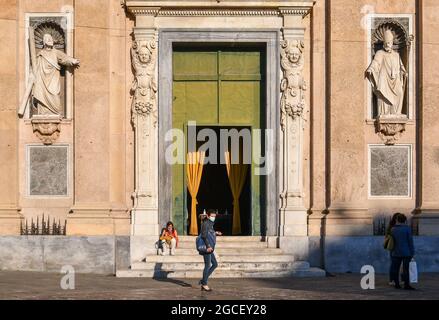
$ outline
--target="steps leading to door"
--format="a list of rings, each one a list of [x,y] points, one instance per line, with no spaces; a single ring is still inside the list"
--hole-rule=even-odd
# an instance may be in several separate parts
[[[312,277],[325,276],[325,271],[317,268],[311,268],[308,262],[295,261],[294,256],[283,253],[281,249],[270,247],[268,240],[260,237],[218,237],[215,253],[218,263],[218,267],[212,276],[214,278],[252,278],[291,277],[295,276],[302,277]],[[148,255],[144,261],[134,262],[128,270],[117,270],[117,277],[180,278],[200,278],[204,267],[203,257],[195,250],[195,237],[183,236],[179,240],[179,245],[174,256]]]

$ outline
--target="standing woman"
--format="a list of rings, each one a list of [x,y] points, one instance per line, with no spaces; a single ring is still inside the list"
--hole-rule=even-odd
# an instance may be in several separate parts
[[[214,252],[215,247],[216,243],[216,235],[222,235],[222,232],[216,232],[213,227],[216,218],[216,214],[214,210],[209,209],[206,215],[202,221],[201,230],[201,237],[205,244],[207,249],[207,253],[203,254],[204,261],[205,267],[204,265],[203,278],[199,282],[202,291],[213,291],[208,286],[208,279],[209,277],[217,267],[217,261]]]
[[[392,271],[394,267],[393,265],[392,252],[394,244],[394,240],[391,233],[392,228],[396,225],[397,221],[397,217],[401,214],[399,213],[394,213],[392,217],[386,230],[385,237],[385,239],[386,243],[385,248],[390,251],[389,254],[390,261],[389,278],[389,285],[394,286],[395,284],[395,279],[393,279],[393,276]]]
[[[395,282],[395,288],[401,288],[399,278],[399,273],[401,262],[403,265],[403,272],[402,276],[404,281],[404,290],[416,290],[410,286],[409,271],[409,265],[415,253],[413,238],[412,234],[411,229],[407,224],[407,217],[403,214],[397,215],[397,221],[396,225],[392,228],[391,233],[393,237],[394,241],[394,248],[392,252],[392,267],[393,265],[392,274],[393,279]]]

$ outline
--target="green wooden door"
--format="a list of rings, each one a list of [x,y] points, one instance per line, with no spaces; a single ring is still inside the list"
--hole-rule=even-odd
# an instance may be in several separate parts
[[[172,112],[173,128],[178,128],[186,132],[188,121],[196,121],[198,126],[212,126],[241,127],[261,128],[261,66],[262,52],[258,50],[234,50],[225,48],[221,50],[176,50],[173,54],[173,105]],[[185,165],[174,165],[172,171],[173,191],[172,218],[180,234],[186,234],[188,213],[187,206],[187,189],[185,179]],[[260,234],[260,229],[261,214],[263,214],[261,191],[261,177],[254,175],[254,169],[252,164],[251,177],[251,233],[255,235]]]

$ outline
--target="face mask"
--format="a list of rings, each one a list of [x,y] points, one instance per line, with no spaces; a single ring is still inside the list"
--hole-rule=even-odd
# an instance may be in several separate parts
[[[215,221],[215,217],[209,217],[209,220],[213,222]]]

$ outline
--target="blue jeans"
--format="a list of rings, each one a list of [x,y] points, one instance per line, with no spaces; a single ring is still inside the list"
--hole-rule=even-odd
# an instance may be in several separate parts
[[[205,267],[204,266],[203,277],[200,284],[204,285],[207,285],[209,276],[210,276],[217,267],[218,266],[217,261],[215,257],[214,253],[209,253],[211,254],[207,254],[203,255]]]

